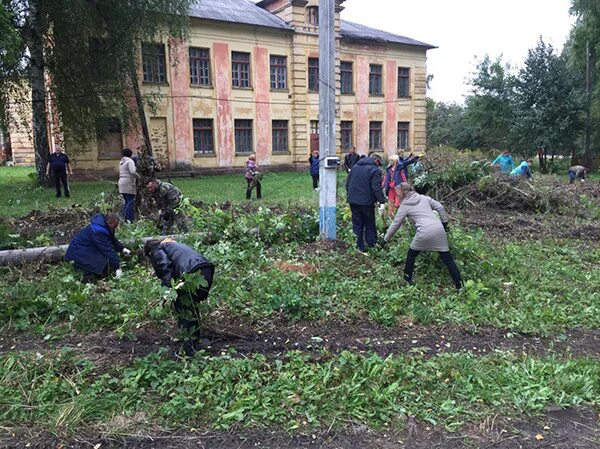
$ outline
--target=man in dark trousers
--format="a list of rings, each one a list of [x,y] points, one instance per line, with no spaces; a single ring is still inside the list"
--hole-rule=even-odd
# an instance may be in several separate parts
[[[344,159],[344,163],[343,165],[345,170],[349,173],[354,165],[357,163],[360,158],[360,157],[356,152],[356,151],[355,147],[351,147],[349,150],[348,154],[345,155]]]
[[[194,351],[192,339],[200,339],[200,325],[197,305],[207,299],[212,285],[215,267],[213,263],[190,247],[184,244],[179,243],[170,238],[160,240],[150,240],[145,245],[144,250],[154,269],[156,276],[161,279],[162,287],[172,287],[174,283],[183,280],[185,274],[200,273],[204,279],[202,285],[194,284],[192,289],[186,288],[185,284],[177,290],[177,298],[174,305],[178,318],[179,328],[185,333],[186,341],[185,352]]]
[[[52,172],[56,189],[56,198],[61,197],[61,184],[62,182],[65,198],[70,196],[67,174],[72,176],[73,174],[69,158],[63,151],[62,147],[56,144],[54,152],[49,157],[46,172],[46,176],[49,176],[50,172]]]
[[[368,247],[374,247],[377,242],[376,226],[375,219],[375,203],[380,203],[380,207],[384,207],[386,200],[382,188],[381,172],[375,162],[371,157],[362,157],[353,167],[349,174],[346,185],[347,191],[347,200],[351,209],[353,230],[357,239],[357,246],[360,251],[365,252],[365,242]]]
[[[128,256],[131,252],[116,239],[114,233],[120,223],[117,214],[96,214],[91,219],[91,223],[76,234],[70,243],[65,256],[66,260],[73,262],[75,268],[83,273],[82,282],[92,282],[107,277],[110,272],[114,272],[117,277],[121,277],[120,261],[118,253]]]

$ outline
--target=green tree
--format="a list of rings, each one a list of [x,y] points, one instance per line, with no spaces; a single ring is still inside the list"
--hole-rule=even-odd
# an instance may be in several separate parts
[[[32,92],[33,132],[38,178],[43,182],[48,152],[48,144],[46,108],[47,94],[51,97],[63,130],[68,139],[83,143],[95,137],[97,123],[104,117],[119,117],[124,125],[132,128],[139,124],[146,126],[137,77],[140,43],[163,40],[166,36],[184,38],[189,24],[188,11],[193,0],[55,0],[51,1],[33,0],[2,0],[2,5],[10,18],[13,31],[19,34],[20,56],[12,65],[13,72],[18,70],[18,65],[25,61],[23,71],[27,73]],[[5,78],[0,83],[8,83]],[[149,97],[145,102],[153,102]]]
[[[501,56],[493,61],[487,54],[477,65],[476,71],[470,81],[472,92],[467,98],[465,116],[467,122],[472,129],[474,141],[480,143],[481,147],[489,149],[496,148],[504,148],[509,144],[511,124],[513,120],[512,93],[513,78],[510,72],[510,66],[502,62]]]
[[[530,50],[516,79],[513,99],[515,117],[512,129],[514,148],[523,154],[530,154],[536,148],[543,148],[545,155],[549,149],[553,159],[555,154],[566,154],[573,147],[582,128],[581,117],[583,103],[581,91],[577,86],[576,78],[568,66],[566,56],[558,55],[553,47],[540,39],[536,47]],[[545,158],[541,164],[544,166]]]
[[[453,103],[436,102],[431,99],[427,99],[427,141],[429,147],[442,146],[448,146],[463,149],[470,149],[479,148],[483,145],[476,140],[473,128],[465,116],[465,108],[459,104]]]
[[[577,72],[581,74],[581,89],[587,89],[585,77],[588,60],[590,64],[589,71],[589,81],[590,87],[589,92],[586,96],[586,111],[589,111],[588,122],[586,128],[586,143],[582,146],[587,147],[583,158],[586,165],[599,157],[600,151],[600,129],[592,124],[600,122],[600,80],[597,74],[600,69],[600,61],[598,57],[600,53],[600,3],[592,0],[572,0],[571,14],[576,16],[577,20],[571,34],[570,44],[568,48],[569,60]]]

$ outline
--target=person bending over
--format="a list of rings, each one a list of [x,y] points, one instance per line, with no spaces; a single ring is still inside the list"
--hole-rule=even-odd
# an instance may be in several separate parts
[[[153,266],[156,275],[161,281],[161,285],[165,287],[172,287],[173,283],[183,280],[185,274],[200,273],[206,282],[192,290],[184,287],[177,290],[177,297],[174,306],[178,319],[179,328],[186,334],[188,347],[193,344],[189,339],[200,339],[200,325],[198,309],[197,305],[207,299],[212,285],[215,267],[213,263],[190,247],[169,238],[161,240],[150,240],[145,244],[144,251]]]
[[[75,268],[82,273],[82,282],[92,282],[107,277],[109,273],[114,272],[118,278],[122,275],[118,253],[128,256],[131,252],[117,240],[114,233],[120,223],[117,215],[112,213],[107,215],[97,214],[93,216],[89,225],[78,232],[73,238],[70,243],[65,256],[65,260],[73,262]]]
[[[414,222],[416,229],[416,234],[410,245],[404,270],[404,278],[407,283],[413,284],[413,274],[416,257],[422,251],[437,251],[450,273],[456,288],[461,289],[462,281],[460,273],[449,250],[447,235],[448,224],[449,218],[443,206],[437,201],[427,196],[416,193],[410,184],[403,183],[396,187],[396,193],[400,201],[400,206],[392,223],[385,234],[384,243],[388,243],[407,218]],[[434,210],[438,212],[439,218],[434,214]]]

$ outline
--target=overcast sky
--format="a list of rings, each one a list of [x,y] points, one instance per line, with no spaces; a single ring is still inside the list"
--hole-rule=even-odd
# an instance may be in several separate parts
[[[560,51],[575,20],[569,14],[570,0],[345,0],[342,19],[359,23],[419,40],[440,47],[428,52],[428,73],[435,75],[428,95],[438,101],[461,101],[469,89],[465,82],[474,69],[475,57],[481,58],[487,53],[494,57],[502,54],[505,60],[516,66],[520,66],[529,48],[535,46],[540,35]]]

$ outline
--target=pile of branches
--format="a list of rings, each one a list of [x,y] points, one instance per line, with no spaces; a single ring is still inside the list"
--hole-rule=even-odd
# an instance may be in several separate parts
[[[460,208],[479,207],[484,207],[522,212],[530,212],[566,214],[585,216],[590,206],[600,208],[600,185],[591,183],[587,185],[576,184],[570,185],[563,182],[545,182],[541,181],[531,182],[527,180],[503,175],[489,175],[453,191],[442,198],[443,202]]]

